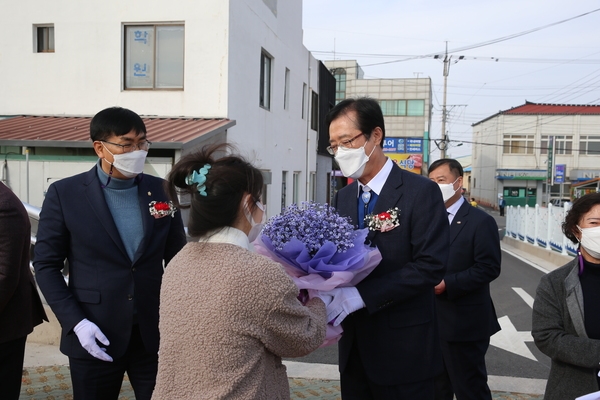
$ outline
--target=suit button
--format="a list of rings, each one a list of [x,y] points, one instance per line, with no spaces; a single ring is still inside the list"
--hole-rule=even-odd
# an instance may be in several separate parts
[[[133,298],[134,297],[130,294],[128,294],[127,298],[129,299],[127,300],[132,300]]]
[[[136,270],[136,269],[134,266],[132,269],[132,272],[135,272]]]

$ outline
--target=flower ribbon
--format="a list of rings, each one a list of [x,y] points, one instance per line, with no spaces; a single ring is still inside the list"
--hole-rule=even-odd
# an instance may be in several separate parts
[[[211,166],[210,164],[206,164],[197,171],[193,171],[191,175],[187,176],[185,180],[185,183],[190,186],[196,183],[197,187],[196,189],[201,196],[207,196],[205,181],[206,183],[206,176]]]

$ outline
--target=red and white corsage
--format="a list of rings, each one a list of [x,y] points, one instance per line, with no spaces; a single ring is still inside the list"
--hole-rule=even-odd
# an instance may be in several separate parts
[[[168,216],[174,217],[174,215],[177,209],[171,201],[166,202],[153,201],[149,203],[149,209],[150,213],[155,219],[162,218]]]
[[[370,214],[365,217],[364,221],[366,226],[369,230],[376,231],[386,232],[391,230],[395,228],[400,225],[398,220],[399,216],[399,209],[396,207],[384,212],[377,214]]]

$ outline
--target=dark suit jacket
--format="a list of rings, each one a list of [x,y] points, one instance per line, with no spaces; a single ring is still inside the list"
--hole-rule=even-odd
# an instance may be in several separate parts
[[[47,320],[29,264],[29,254],[31,235],[31,227],[28,215],[23,205],[16,195],[4,184],[0,183],[0,344],[26,336],[33,331],[34,327]]]
[[[104,196],[95,165],[90,171],[55,182],[49,188],[42,207],[35,250],[34,266],[38,283],[45,297],[62,326],[61,351],[68,356],[79,358],[91,357],[82,347],[73,331],[74,326],[85,318],[97,324],[110,341],[107,351],[114,359],[124,354],[128,346],[135,310],[143,341],[148,352],[157,352],[159,341],[158,323],[159,309],[159,297],[163,267],[186,243],[180,211],[176,213],[174,218],[167,216],[156,220],[149,212],[149,202],[154,201],[168,201],[162,186],[164,180],[144,174],[138,183],[138,194],[144,229],[144,236],[132,262],[128,256]],[[67,287],[61,273],[65,257],[69,262],[69,281]]]
[[[353,342],[356,341],[362,363],[370,380],[380,385],[395,385],[429,379],[440,373],[442,365],[434,302],[434,286],[443,279],[448,252],[448,230],[447,216],[439,187],[426,177],[403,171],[395,163],[375,205],[374,213],[383,212],[398,206],[400,226],[388,232],[371,232],[367,238],[380,250],[383,257],[381,263],[357,287],[367,307],[350,315],[343,322],[344,333],[339,343],[340,372],[346,367]],[[333,204],[342,215],[350,216],[357,225],[357,183],[355,182],[340,190]]]
[[[474,341],[488,338],[500,329],[490,293],[489,283],[499,276],[501,267],[501,252],[497,225],[493,217],[465,201],[454,217],[450,229],[450,250],[445,277],[446,291],[437,297],[438,316],[441,338],[447,341]]]

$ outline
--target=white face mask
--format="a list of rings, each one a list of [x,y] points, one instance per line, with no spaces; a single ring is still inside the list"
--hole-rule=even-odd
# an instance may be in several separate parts
[[[131,178],[135,177],[143,172],[147,151],[143,150],[138,150],[131,152],[119,154],[113,154],[103,145],[106,151],[113,156],[113,162],[111,163],[105,158],[104,160],[118,170],[123,175],[127,178]]]
[[[260,223],[255,222],[251,212],[246,208],[244,209],[245,215],[248,221],[251,225],[251,229],[248,234],[248,239],[251,244],[258,236],[262,230],[266,219],[266,215],[265,208],[261,202],[257,200],[256,204],[257,208],[263,212],[262,218]]]
[[[368,156],[365,152],[365,147],[368,142],[368,140],[362,147],[354,149],[355,148],[346,148],[338,145],[337,151],[335,155],[335,159],[338,164],[343,175],[348,178],[359,179],[362,175],[366,166],[366,165],[375,149],[376,145]]]
[[[586,250],[588,254],[595,258],[595,259],[600,260],[600,227],[586,228],[580,228],[578,225],[578,228],[582,233],[580,242],[582,247]]]
[[[458,177],[453,183],[449,184],[438,184],[442,193],[444,203],[448,201],[458,190],[458,189],[454,190],[454,184],[458,181]]]

